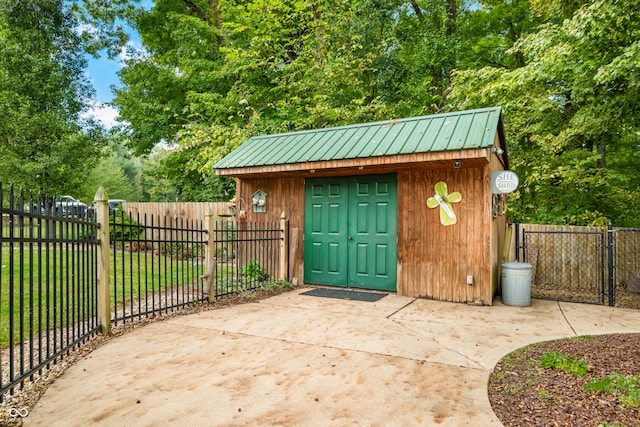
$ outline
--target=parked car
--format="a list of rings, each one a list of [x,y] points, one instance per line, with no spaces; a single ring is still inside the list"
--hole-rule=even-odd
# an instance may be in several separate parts
[[[83,215],[87,209],[87,205],[71,196],[67,195],[59,196],[54,199],[54,205],[53,203],[54,212],[62,214],[63,216],[76,215]]]
[[[122,199],[110,199],[106,201],[109,208],[110,213],[112,213],[118,210],[126,200]],[[95,210],[95,202],[96,201],[92,202],[89,208],[89,209],[94,210]]]
[[[126,200],[120,199],[109,199],[107,202],[110,212],[114,212],[121,208],[123,203],[127,201]]]

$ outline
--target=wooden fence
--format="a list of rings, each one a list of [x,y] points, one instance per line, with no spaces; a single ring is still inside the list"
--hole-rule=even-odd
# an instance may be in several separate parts
[[[158,241],[173,241],[187,239],[190,228],[201,227],[205,229],[209,228],[209,221],[234,220],[231,202],[124,202],[122,208],[125,214],[131,215],[131,219],[136,222],[150,224],[151,235],[146,235],[145,238]]]
[[[174,222],[183,219],[198,222],[208,220],[207,215],[210,211],[215,218],[221,215],[232,215],[233,213],[230,207],[233,204],[229,202],[124,202],[122,206],[124,211],[132,215],[133,219],[138,215],[143,218],[144,215],[172,219]]]
[[[521,231],[523,249],[521,255],[528,263],[532,264],[535,270],[533,274],[535,284],[542,285],[569,285],[580,288],[598,289],[602,282],[604,271],[603,266],[605,265],[603,257],[606,240],[606,231],[596,227],[576,227],[522,224]]]
[[[615,263],[617,283],[622,284],[627,287],[634,285],[634,291],[640,292],[639,286],[640,264],[640,229],[626,229],[622,228],[618,229],[614,229]]]
[[[595,275],[597,270],[603,266],[593,261],[601,259],[602,244],[607,245],[608,241],[608,227],[565,226],[530,224],[518,224],[521,237],[523,229],[531,233],[528,238],[529,252],[526,256],[535,268],[544,265],[554,267],[546,269],[553,272],[553,277],[537,277],[535,282],[564,283],[571,281],[583,282],[585,277],[591,277]],[[633,273],[640,272],[640,229],[619,228],[613,227],[613,246],[615,275],[617,285],[626,285]],[[605,250],[604,269],[608,266],[607,250]],[[541,232],[546,232],[551,234],[536,234]],[[545,238],[541,236],[553,236],[553,238]],[[599,236],[604,236],[603,241]]]
[[[122,206],[124,213],[131,215],[132,220],[153,226],[146,229],[145,239],[171,242],[189,239],[194,227],[200,227],[209,232],[208,252],[205,256],[209,259],[218,258],[219,265],[230,264],[231,259],[238,273],[251,261],[258,262],[273,277],[288,278],[288,257],[284,255],[288,250],[288,222],[282,217],[280,225],[284,234],[281,244],[276,245],[270,240],[274,240],[273,233],[280,229],[275,225],[268,226],[257,224],[238,223],[235,217],[234,204],[230,202],[125,202]],[[220,254],[228,245],[232,246],[232,253]],[[277,233],[279,241],[282,233]]]

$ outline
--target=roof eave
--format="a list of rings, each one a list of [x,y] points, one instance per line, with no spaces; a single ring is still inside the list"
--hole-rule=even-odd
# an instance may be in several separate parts
[[[490,158],[491,148],[476,148],[437,152],[408,154],[388,156],[379,156],[363,158],[285,164],[232,168],[216,169],[216,174],[220,176],[231,176],[238,177],[269,174],[311,174],[325,170],[335,173],[341,170],[347,171],[352,170],[359,171],[381,169],[412,169],[422,167],[438,169],[454,168],[455,159],[460,161],[463,167],[472,167],[488,163]]]

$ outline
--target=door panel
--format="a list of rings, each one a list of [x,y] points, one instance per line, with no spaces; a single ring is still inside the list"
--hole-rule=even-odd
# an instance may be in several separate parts
[[[397,256],[397,188],[395,175],[364,175],[350,178],[349,221],[348,229],[352,238],[349,242],[349,278],[350,286],[370,288],[384,290],[396,290]],[[351,212],[355,207],[355,213]]]
[[[348,182],[343,179],[329,178],[325,179],[315,179],[308,184],[305,189],[305,239],[304,243],[305,259],[305,281],[309,283],[317,283],[341,286],[346,286],[347,278],[347,218]]]
[[[368,176],[324,178],[308,180],[305,190],[305,282],[341,286],[350,286],[386,290],[396,290],[397,250],[397,187],[395,175],[372,175]]]

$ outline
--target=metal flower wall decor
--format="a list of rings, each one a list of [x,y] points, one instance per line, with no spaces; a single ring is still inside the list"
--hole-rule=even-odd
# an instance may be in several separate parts
[[[462,199],[460,192],[455,192],[448,194],[447,184],[445,182],[441,181],[435,184],[435,195],[427,200],[427,206],[430,208],[435,208],[439,206],[440,221],[442,225],[447,226],[452,225],[457,223],[457,217],[451,203],[459,203]]]

